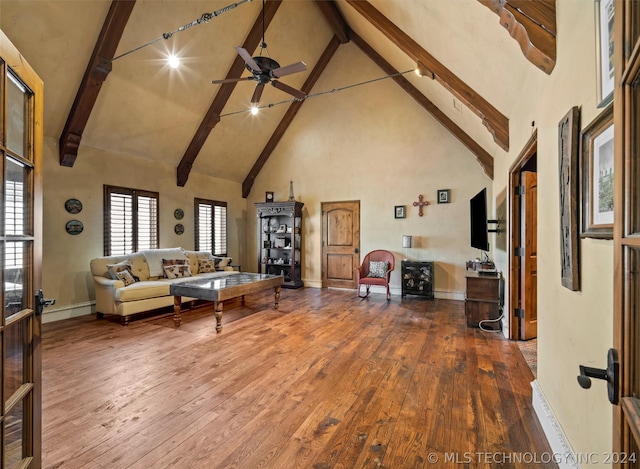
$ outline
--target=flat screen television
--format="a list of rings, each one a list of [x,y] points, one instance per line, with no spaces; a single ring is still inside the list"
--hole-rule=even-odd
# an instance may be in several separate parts
[[[487,203],[486,188],[484,188],[470,200],[470,233],[471,247],[485,251],[489,251],[488,232]]]

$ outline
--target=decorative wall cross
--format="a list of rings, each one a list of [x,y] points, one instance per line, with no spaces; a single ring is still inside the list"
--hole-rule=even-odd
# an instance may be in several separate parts
[[[423,207],[429,205],[429,202],[423,200],[423,196],[421,193],[418,197],[418,201],[417,202],[413,202],[413,206],[415,206],[419,207],[419,216],[423,217]]]

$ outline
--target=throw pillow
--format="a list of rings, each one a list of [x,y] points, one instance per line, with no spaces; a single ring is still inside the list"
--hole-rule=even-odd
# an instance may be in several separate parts
[[[107,269],[108,273],[113,280],[121,280],[119,273],[125,271],[127,271],[133,279],[134,283],[140,280],[137,276],[133,275],[131,262],[128,259],[119,263],[113,264],[108,264]],[[127,285],[126,281],[124,285]]]
[[[233,258],[227,257],[222,257],[212,256],[211,259],[215,260],[216,269],[219,270],[224,270],[224,266],[225,267],[231,263],[232,259]]]
[[[163,270],[165,278],[177,278],[188,277],[192,276],[188,259],[162,259]]]
[[[369,272],[368,277],[375,278],[385,278],[387,271],[389,267],[389,262],[383,261],[369,261]]]
[[[191,271],[189,265],[175,264],[177,265],[168,265],[163,267],[164,271],[165,277],[169,279],[183,278],[192,276]]]
[[[212,259],[198,259],[198,272],[201,273],[208,273],[215,272],[216,270],[216,264],[214,260]]]
[[[125,287],[130,285],[136,283],[137,280],[134,277],[130,272],[129,270],[126,269],[119,271],[116,273],[117,279],[122,281],[123,282]]]

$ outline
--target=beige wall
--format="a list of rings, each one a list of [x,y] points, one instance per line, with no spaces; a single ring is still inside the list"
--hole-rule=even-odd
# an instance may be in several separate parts
[[[612,432],[612,408],[607,399],[606,383],[596,379],[588,392],[580,388],[576,380],[579,364],[601,368],[605,367],[607,350],[612,346],[613,332],[612,314],[613,296],[613,241],[582,239],[580,245],[581,291],[573,292],[561,286],[560,261],[560,235],[558,153],[558,123],[572,106],[581,106],[581,128],[585,127],[601,112],[596,107],[594,12],[593,3],[580,0],[558,0],[557,5],[558,37],[558,57],[555,69],[550,77],[532,68],[521,86],[522,94],[510,113],[511,149],[509,155],[500,154],[496,161],[494,195],[506,191],[509,168],[530,137],[532,120],[538,133],[538,382],[574,451],[603,453],[611,450]],[[502,269],[506,270],[506,251],[495,255]]]
[[[469,247],[469,199],[485,186],[491,191],[491,182],[473,155],[391,80],[375,83],[310,99],[306,102],[258,177],[248,200],[250,205],[264,201],[264,191],[274,190],[276,200],[287,200],[289,193],[289,181],[293,180],[295,199],[304,202],[304,259],[303,280],[306,285],[317,286],[321,285],[321,202],[359,200],[361,204],[361,253],[385,248],[395,254],[397,265],[391,280],[392,291],[400,292],[400,260],[406,256],[401,243],[403,235],[412,235],[414,247],[407,253],[410,259],[435,261],[435,288],[437,296],[463,298],[465,261],[481,254]],[[313,91],[317,92],[367,80],[384,75],[354,44],[347,44],[340,47]],[[247,251],[256,245],[256,219],[249,215]],[[451,204],[436,204],[437,189],[451,189]],[[429,203],[422,218],[413,204],[421,193]],[[394,219],[395,205],[406,205],[407,219]],[[256,269],[257,255],[249,259],[250,268]]]

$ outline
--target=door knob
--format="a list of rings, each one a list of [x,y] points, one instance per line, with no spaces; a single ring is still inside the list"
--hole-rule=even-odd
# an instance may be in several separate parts
[[[45,306],[50,306],[55,304],[55,299],[48,299],[44,298],[43,290],[39,289],[35,296],[35,307],[36,307],[35,311],[37,316],[43,315],[42,314]]]
[[[602,379],[608,382],[608,395],[609,401],[613,404],[618,404],[619,378],[619,363],[617,349],[609,349],[607,356],[607,369],[602,369],[587,367],[583,365],[579,365],[580,373],[577,377],[578,382],[581,387],[588,390],[591,386],[591,378]]]

